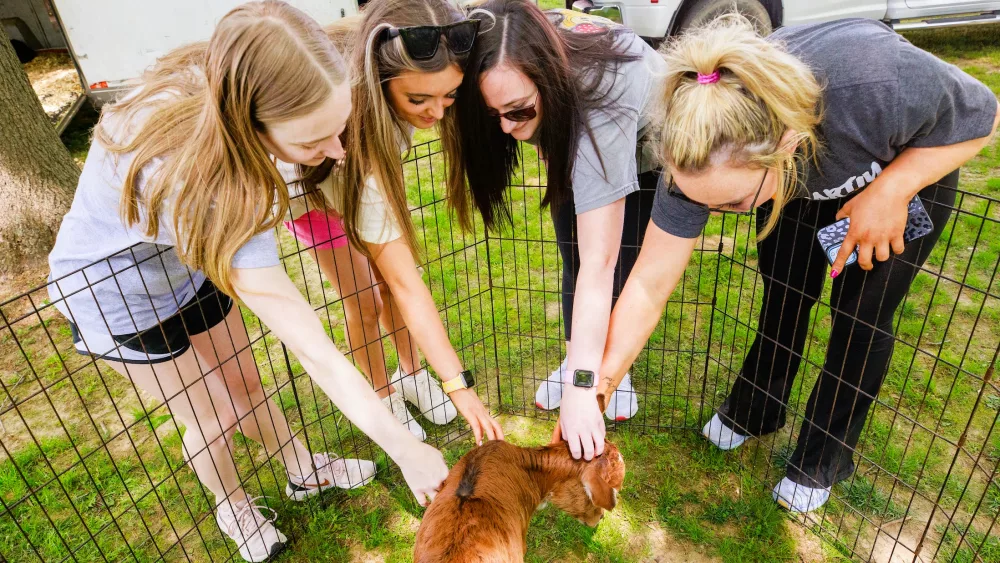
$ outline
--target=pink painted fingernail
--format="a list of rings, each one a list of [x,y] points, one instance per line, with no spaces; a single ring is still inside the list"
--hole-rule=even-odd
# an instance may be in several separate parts
[[[830,274],[831,279],[835,279],[839,274],[840,273],[836,270],[832,270]]]

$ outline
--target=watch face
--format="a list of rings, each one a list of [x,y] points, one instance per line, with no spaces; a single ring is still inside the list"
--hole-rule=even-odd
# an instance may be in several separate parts
[[[461,373],[466,387],[469,388],[474,387],[475,383],[472,372],[470,370],[466,370]]]
[[[584,370],[576,370],[574,373],[574,385],[578,387],[592,387],[594,379],[594,374],[592,371]]]

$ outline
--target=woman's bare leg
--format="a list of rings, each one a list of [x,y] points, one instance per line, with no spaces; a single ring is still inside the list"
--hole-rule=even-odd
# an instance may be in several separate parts
[[[382,326],[386,331],[398,354],[400,368],[405,375],[416,373],[421,365],[418,347],[407,329],[399,307],[389,286],[382,280],[379,272],[373,266],[374,274],[379,283],[378,288],[382,304],[379,313],[379,319]]]
[[[214,397],[227,396],[232,404],[239,431],[245,436],[263,445],[269,456],[279,455],[287,471],[295,475],[309,475],[312,471],[312,457],[308,449],[292,433],[289,425],[281,409],[265,395],[241,313],[235,305],[224,321],[206,332],[191,337],[191,341],[203,373],[211,372],[208,377],[215,377],[223,386],[222,394],[214,393]],[[235,428],[224,430],[230,438]]]
[[[165,403],[176,421],[186,427],[183,439],[185,455],[201,483],[215,495],[217,504],[228,498],[234,503],[244,500],[246,495],[242,488],[225,431],[236,424],[236,416],[228,399],[214,399],[209,384],[209,377],[204,376],[194,350],[189,350],[173,360],[154,364],[129,364],[113,361],[105,362],[137,388]]]
[[[375,286],[370,264],[366,256],[349,245],[338,248],[314,251],[314,256],[324,276],[328,279],[342,299],[346,323],[345,333],[348,346],[358,367],[369,379],[380,399],[387,397],[393,389],[389,384],[378,321],[378,312],[382,307],[379,291]]]

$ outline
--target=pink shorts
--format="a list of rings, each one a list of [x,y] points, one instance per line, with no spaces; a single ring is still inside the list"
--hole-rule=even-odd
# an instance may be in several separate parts
[[[348,239],[345,232],[341,216],[333,211],[313,210],[292,221],[285,221],[284,226],[289,229],[299,242],[308,248],[323,249],[340,248],[348,245]]]

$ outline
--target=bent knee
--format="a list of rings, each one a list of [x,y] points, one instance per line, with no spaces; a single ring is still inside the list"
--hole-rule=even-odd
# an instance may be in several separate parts
[[[238,416],[231,404],[219,404],[228,401],[228,397],[216,398],[214,405],[201,405],[191,414],[174,416],[190,431],[197,428],[200,432],[205,442],[210,443],[233,433],[238,426]]]

